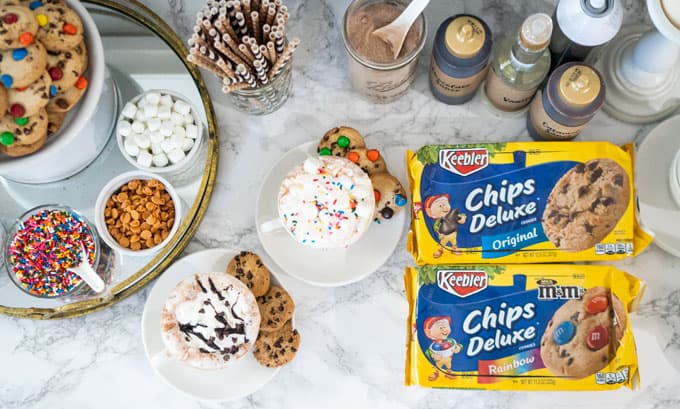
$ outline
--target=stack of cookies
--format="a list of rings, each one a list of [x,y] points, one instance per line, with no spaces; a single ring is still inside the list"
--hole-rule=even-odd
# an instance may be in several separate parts
[[[300,334],[293,326],[292,319],[295,307],[293,299],[281,286],[271,285],[271,274],[258,255],[251,252],[243,251],[231,260],[227,267],[227,273],[245,284],[252,292],[256,298],[261,317],[259,334],[254,346],[253,353],[258,362],[268,367],[278,367],[289,363],[295,356],[300,344]]]
[[[45,143],[48,136],[57,132],[63,123],[66,113],[73,108],[85,92],[88,82],[83,75],[88,65],[87,49],[84,42],[83,27],[79,15],[62,0],[27,1],[23,0],[0,0],[0,152],[13,157],[24,156],[39,150]]]
[[[379,151],[375,149],[367,149],[363,136],[355,129],[350,127],[342,126],[329,130],[323,137],[317,147],[318,154],[322,156],[331,156],[344,157],[358,165],[365,172],[369,175],[374,189],[376,208],[374,219],[378,222],[391,219],[407,204],[407,198],[405,190],[397,178],[390,174],[383,158]]]

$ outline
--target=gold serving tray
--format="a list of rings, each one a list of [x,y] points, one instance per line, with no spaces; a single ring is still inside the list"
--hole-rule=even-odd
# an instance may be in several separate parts
[[[204,142],[203,153],[198,163],[202,168],[202,174],[198,173],[191,191],[192,201],[185,198],[188,210],[173,240],[156,255],[143,260],[142,266],[121,276],[119,272],[120,263],[136,266],[139,260],[127,260],[124,256],[116,255],[113,284],[105,296],[94,296],[76,301],[44,300],[35,297],[34,306],[12,305],[8,297],[0,291],[0,313],[23,318],[40,319],[56,319],[80,316],[109,307],[137,292],[158,276],[180,255],[194,235],[207,209],[214,185],[218,159],[218,128],[215,113],[206,86],[199,70],[186,61],[187,50],[184,42],[158,15],[136,0],[117,2],[109,0],[83,0],[98,25],[108,23],[114,32],[117,27],[137,26],[138,33],[132,33],[133,40],[122,38],[120,43],[128,46],[136,44],[134,35],[148,36],[150,40],[160,40],[156,43],[166,45],[169,51],[165,57],[176,58],[186,72],[176,76],[185,84],[190,84],[196,88],[189,91],[196,96],[195,106],[200,98],[201,107],[196,107],[205,112],[205,124],[207,128],[207,138]],[[0,270],[0,288],[4,291],[22,291],[12,284],[3,266]],[[103,152],[112,155],[119,155],[114,134]],[[43,203],[53,203],[70,204],[47,195]],[[152,77],[140,89],[168,87],[156,86]],[[55,192],[61,182],[45,185],[46,192]],[[101,28],[106,55],[107,49],[106,29]],[[26,187],[26,191],[39,191],[43,185]],[[108,65],[113,73],[121,67],[112,63]],[[28,209],[10,209],[17,216]],[[6,217],[2,221],[8,229],[12,221]],[[143,47],[154,43],[141,41],[139,46]],[[122,166],[119,173],[133,169]],[[145,69],[144,62],[140,62],[137,68]],[[139,78],[148,77],[147,73],[140,73]],[[128,96],[123,95],[121,103],[125,103]],[[27,304],[26,299],[22,299],[18,304]],[[115,37],[109,43],[119,43]],[[82,172],[93,171],[92,166]],[[87,192],[96,197],[98,192]],[[127,37],[127,32],[121,37]],[[83,178],[88,176],[76,175]]]

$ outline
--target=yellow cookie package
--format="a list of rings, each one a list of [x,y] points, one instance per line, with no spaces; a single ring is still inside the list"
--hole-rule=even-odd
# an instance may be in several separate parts
[[[634,276],[609,266],[540,264],[525,265],[506,265],[424,266],[407,268],[404,279],[409,307],[405,384],[436,388],[507,390],[608,390],[626,386],[635,390],[639,381],[638,364],[635,344],[627,314],[636,309],[644,289],[643,283]]]
[[[528,263],[614,260],[638,254],[650,243],[651,237],[638,227],[634,204],[632,145],[621,147],[605,142],[512,142],[506,143],[458,145],[427,145],[415,152],[407,151],[407,167],[414,209],[407,245],[418,265],[474,263]]]

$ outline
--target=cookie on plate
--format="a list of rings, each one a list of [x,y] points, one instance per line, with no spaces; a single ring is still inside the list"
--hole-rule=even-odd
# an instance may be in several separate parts
[[[33,43],[38,31],[38,23],[30,9],[18,4],[6,4],[0,7],[0,48],[1,50],[22,48]]]
[[[65,113],[71,110],[85,93],[87,85],[87,81],[84,77],[80,77],[76,83],[76,85],[62,92],[58,92],[57,95],[51,98],[46,108],[48,112],[61,113]]]
[[[350,150],[366,147],[364,139],[360,133],[355,129],[350,127],[342,126],[331,129],[325,133],[317,147],[317,151],[320,155],[345,157]]]
[[[47,70],[51,78],[53,84],[56,88],[57,92],[61,92],[74,86],[84,72],[84,67],[81,55],[73,49],[61,51],[47,51]]]
[[[376,207],[375,220],[388,220],[392,218],[404,208],[407,202],[407,198],[405,190],[399,180],[395,177],[387,173],[377,173],[369,176],[373,185],[374,190]]]
[[[33,10],[35,17],[39,23],[37,35],[37,39],[43,43],[48,50],[55,51],[63,51],[72,49],[83,41],[83,27],[82,22],[78,14],[66,5],[58,3],[46,4]]]
[[[631,195],[630,180],[625,170],[612,159],[594,159],[582,164],[577,164],[559,179],[549,196],[542,219],[542,225],[547,238],[558,248],[565,251],[580,251],[592,247],[603,240],[614,228],[627,209]]]
[[[0,53],[0,80],[6,88],[23,88],[28,86],[37,80],[44,72],[47,60],[46,48],[39,42],[35,42],[25,47],[9,50],[5,50]]]
[[[47,132],[43,136],[34,142],[29,144],[21,144],[15,143],[11,145],[5,146],[0,143],[0,153],[3,153],[11,157],[18,157],[30,155],[38,150],[43,147],[47,139]]]
[[[257,297],[265,295],[270,288],[270,272],[262,262],[258,255],[247,251],[242,251],[231,260],[227,267],[227,274],[235,277],[246,285],[253,293]]]
[[[365,172],[370,175],[378,173],[383,173],[387,172],[387,166],[380,152],[376,149],[357,148],[349,151],[345,157],[349,160],[358,165]]]
[[[8,105],[4,112],[8,112],[11,116],[20,118],[37,114],[41,108],[45,107],[48,103],[52,92],[56,94],[55,90],[51,88],[52,84],[49,74],[45,71],[38,79],[26,88],[17,89],[12,87],[7,91],[8,97]]]
[[[595,287],[586,291],[581,300],[570,300],[557,310],[549,322],[542,338],[540,351],[542,360],[546,367],[556,375],[581,378],[591,375],[605,367],[615,356],[626,327],[626,312],[622,302],[605,287]]]
[[[285,289],[277,286],[271,286],[268,292],[264,295],[257,298],[258,305],[260,309],[261,319],[260,332],[272,332],[281,329],[287,321],[291,319],[293,315],[295,306],[292,298]]]
[[[47,112],[41,108],[38,113],[32,116],[20,118],[14,118],[10,115],[6,115],[0,119],[0,143],[7,148],[12,148],[13,145],[31,145],[45,138],[47,134],[47,125],[48,121]]]
[[[300,335],[298,331],[292,327],[292,323],[288,321],[277,331],[266,333],[260,333],[254,345],[253,354],[257,361],[268,367],[278,367],[289,363],[295,356],[300,344]]]

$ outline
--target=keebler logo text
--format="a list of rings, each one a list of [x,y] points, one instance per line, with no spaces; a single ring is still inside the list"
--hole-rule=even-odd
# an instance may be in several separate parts
[[[437,283],[438,287],[447,292],[462,298],[475,294],[487,288],[488,280],[487,274],[483,271],[466,270],[462,271],[448,270],[439,270],[437,273]]]
[[[488,152],[486,148],[473,148],[471,149],[443,149],[439,151],[439,165],[448,171],[463,176],[467,176],[483,169],[488,166]]]

